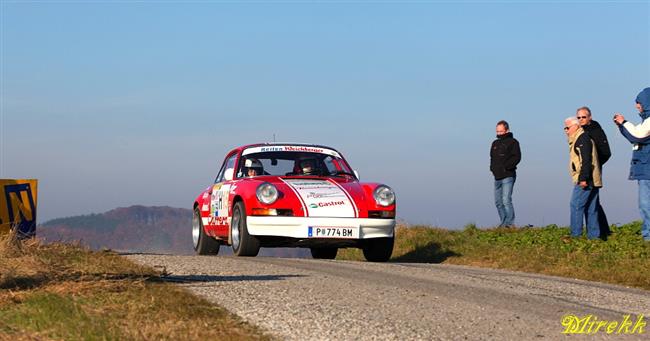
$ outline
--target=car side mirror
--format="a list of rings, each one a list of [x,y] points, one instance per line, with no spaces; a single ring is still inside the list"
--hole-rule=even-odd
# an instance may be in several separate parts
[[[224,175],[224,179],[225,181],[229,181],[233,179],[234,169],[235,168],[229,168],[225,170]]]
[[[356,178],[360,180],[360,179],[358,171],[354,170],[353,171],[354,175],[355,173]]]

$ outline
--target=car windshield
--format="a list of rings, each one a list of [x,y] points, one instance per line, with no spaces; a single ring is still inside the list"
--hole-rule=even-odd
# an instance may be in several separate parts
[[[284,150],[276,151],[266,151],[265,148],[254,148],[253,150],[249,149],[244,151],[240,159],[237,174],[238,178],[264,175],[285,176],[344,176],[355,177],[345,160],[335,151],[325,150],[325,152],[295,151],[288,151]],[[308,150],[308,148],[304,148],[301,150]]]

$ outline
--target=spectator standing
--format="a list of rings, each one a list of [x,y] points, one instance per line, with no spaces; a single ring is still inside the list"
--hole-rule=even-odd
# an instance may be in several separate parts
[[[636,107],[643,122],[636,126],[625,120],[624,116],[619,113],[615,114],[614,120],[623,136],[627,138],[633,145],[633,151],[629,179],[638,181],[639,191],[639,206],[640,214],[643,220],[642,228],[641,232],[644,240],[650,242],[650,87],[641,91],[636,98]]]
[[[495,178],[494,187],[495,204],[500,218],[500,227],[513,227],[515,218],[514,207],[512,203],[512,195],[514,184],[516,180],[516,169],[521,159],[519,142],[515,139],[509,129],[509,125],[506,121],[502,120],[496,124],[496,138],[491,145],[490,158],[490,169]]]
[[[577,237],[582,236],[583,216],[586,216],[587,236],[590,239],[597,239],[600,235],[600,230],[598,224],[596,205],[599,189],[602,185],[599,162],[594,144],[590,137],[584,131],[576,117],[568,117],[564,123],[564,129],[568,138],[569,148],[569,170],[574,186],[570,203],[570,213],[571,237]]]
[[[602,178],[602,166],[608,161],[611,156],[611,153],[606,134],[598,122],[592,119],[591,110],[586,106],[576,109],[576,116],[582,128],[587,133],[594,143],[599,160],[601,176]],[[606,240],[611,233],[608,221],[605,213],[600,202],[600,197],[601,193],[599,193],[596,203],[596,207],[601,239]]]

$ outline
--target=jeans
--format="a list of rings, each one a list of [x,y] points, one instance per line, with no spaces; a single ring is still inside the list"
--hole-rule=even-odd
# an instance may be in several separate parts
[[[500,218],[500,226],[511,226],[514,224],[515,214],[512,202],[512,193],[516,177],[509,177],[495,181],[494,186],[495,204]]]
[[[573,189],[570,205],[570,217],[571,237],[577,237],[582,236],[583,216],[587,217],[586,221],[587,229],[587,237],[590,239],[597,239],[600,235],[600,231],[596,206],[599,192],[599,188],[595,188],[590,186],[583,188],[576,184]]]
[[[601,198],[600,192],[596,202],[596,208],[598,216],[598,220],[600,229],[600,238],[607,241],[608,236],[611,235],[611,231],[606,215],[602,206],[600,202],[600,196]],[[586,215],[584,219],[589,219]],[[601,169],[600,167],[602,177],[602,166]]]
[[[600,202],[600,192],[596,201],[596,205],[597,215],[600,232],[600,239],[606,240],[611,233],[607,217],[602,206]],[[585,212],[585,220],[588,225],[588,219],[587,212]]]
[[[650,180],[638,180],[639,188],[639,208],[641,217],[643,221],[641,230],[644,241],[650,241]]]

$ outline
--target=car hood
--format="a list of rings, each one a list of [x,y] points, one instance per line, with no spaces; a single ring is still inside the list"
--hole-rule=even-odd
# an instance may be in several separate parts
[[[274,184],[281,191],[285,193],[292,193],[299,199],[300,203],[304,209],[305,215],[311,217],[360,217],[359,212],[366,210],[366,199],[362,186],[358,181],[344,178],[302,177],[274,177],[267,180]]]

